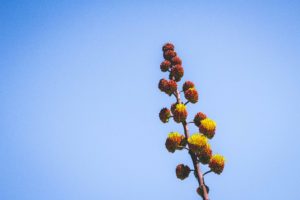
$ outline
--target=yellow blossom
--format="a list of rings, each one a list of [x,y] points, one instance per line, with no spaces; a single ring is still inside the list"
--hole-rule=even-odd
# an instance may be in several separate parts
[[[207,118],[206,118],[202,120],[201,119],[201,124],[203,127],[204,128],[208,131],[214,131],[216,128],[216,122],[211,119]]]
[[[176,149],[181,150],[184,145],[184,139],[185,137],[177,132],[170,132],[166,140],[165,145],[168,151],[172,153],[174,153]]]
[[[195,153],[200,153],[203,148],[208,144],[207,139],[203,134],[197,133],[195,134],[194,134],[190,137],[188,139],[189,146],[191,150]]]
[[[210,161],[209,166],[213,172],[217,173],[215,174],[219,174],[223,171],[225,163],[225,159],[224,156],[223,156],[219,154],[214,154],[216,155],[213,155]]]
[[[181,103],[182,104],[177,104],[176,106],[176,110],[179,112],[184,112],[186,110],[186,106],[185,105]]]

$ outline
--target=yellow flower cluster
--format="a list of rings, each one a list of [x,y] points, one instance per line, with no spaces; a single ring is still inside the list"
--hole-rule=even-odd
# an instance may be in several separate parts
[[[217,173],[215,174],[219,174],[223,171],[225,163],[225,159],[224,156],[223,156],[219,154],[214,154],[216,155],[213,155],[210,161],[209,166],[213,172]]]
[[[216,122],[211,119],[207,118],[202,120],[201,119],[201,124],[203,127],[204,128],[208,131],[214,131],[216,128]]]
[[[177,104],[176,106],[176,110],[179,112],[184,112],[186,110],[186,106],[185,105],[181,103],[182,104]]]
[[[176,106],[173,114],[174,120],[175,122],[179,123],[185,121],[187,116],[186,106],[184,104],[180,103],[181,104],[176,104]]]
[[[212,139],[215,134],[216,124],[216,122],[211,119],[207,118],[206,118],[202,120],[201,120],[199,129],[201,133],[203,133],[207,138]]]
[[[182,137],[180,136],[182,135],[177,132],[171,132],[168,134],[168,138],[174,138],[174,139],[178,138]]]
[[[174,153],[176,149],[182,149],[182,146],[184,146],[184,139],[185,137],[177,132],[171,132],[170,134],[169,132],[168,138],[166,140],[165,145],[168,151],[172,153]]]
[[[198,133],[194,134],[190,137],[188,139],[189,146],[192,152],[193,151],[195,153],[200,153],[204,147],[208,144],[207,138],[202,134]]]

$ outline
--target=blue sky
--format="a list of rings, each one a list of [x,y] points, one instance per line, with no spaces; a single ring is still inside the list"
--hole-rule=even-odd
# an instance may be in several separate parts
[[[211,200],[224,199],[298,199],[300,195],[299,185],[300,153],[299,145],[300,93],[300,2],[293,1],[173,1],[1,1],[0,10],[0,199],[7,200],[112,199],[175,199],[200,199],[195,192],[197,184],[193,177],[183,181],[176,179],[175,168],[178,163],[192,164],[186,152],[168,153],[164,146],[165,138],[170,131],[182,131],[182,127],[176,123],[161,124],[158,117],[159,110],[175,101],[157,90],[158,80],[167,75],[160,72],[159,65],[162,60],[161,46],[168,41],[173,42],[185,68],[184,80],[194,81],[199,92],[199,104],[189,106],[189,119],[200,110],[218,122],[217,132],[211,143],[214,152],[226,155],[227,162],[222,175],[209,174],[205,181],[210,187]],[[198,130],[190,126],[192,134]]]

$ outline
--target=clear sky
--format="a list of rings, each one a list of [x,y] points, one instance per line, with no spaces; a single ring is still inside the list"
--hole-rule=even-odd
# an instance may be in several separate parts
[[[228,199],[233,200],[300,199],[300,149],[299,145],[300,133],[299,121],[300,115],[300,1],[294,1],[196,1],[77,1],[1,1],[0,5],[0,200],[108,200],[199,199],[195,191],[198,185],[192,175],[188,180],[180,181],[175,177],[175,168],[178,163],[192,164],[186,152],[171,154],[164,147],[165,138],[170,131],[182,131],[182,127],[174,122],[162,124],[157,116],[161,108],[175,101],[159,91],[157,87],[158,80],[167,75],[160,72],[159,65],[162,60],[161,46],[168,41],[173,42],[185,68],[184,80],[194,81],[199,92],[199,104],[188,106],[190,120],[197,111],[202,111],[217,122],[217,132],[211,143],[214,152],[226,155],[227,162],[222,175],[209,174],[205,181],[210,187],[210,200]],[[192,133],[197,131],[196,127],[190,126]]]

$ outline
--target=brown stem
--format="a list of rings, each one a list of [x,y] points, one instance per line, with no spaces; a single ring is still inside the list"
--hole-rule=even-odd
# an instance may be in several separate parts
[[[203,192],[203,200],[209,200],[208,194],[205,186],[203,178],[203,174],[202,173],[198,161],[197,163],[197,158],[195,154],[191,151],[189,151],[189,153],[191,157],[193,164],[194,168],[196,171],[197,179],[200,187],[202,188]],[[185,137],[188,138],[189,136],[189,132],[188,127],[186,122],[182,122],[184,130]]]
[[[200,187],[202,188],[203,192],[203,197],[202,195],[203,200],[209,200],[208,193],[205,186],[202,172],[201,171],[200,167],[197,161],[197,156],[191,151],[189,151],[189,153],[191,157],[193,163],[194,169],[196,173],[197,177],[197,181],[198,181]],[[189,132],[188,126],[186,121],[185,120],[182,124],[184,129],[184,133],[187,140],[190,137]],[[177,102],[177,103],[181,103],[180,94],[181,93],[177,90],[175,94],[175,95]],[[190,147],[188,143],[189,148],[190,150]]]

